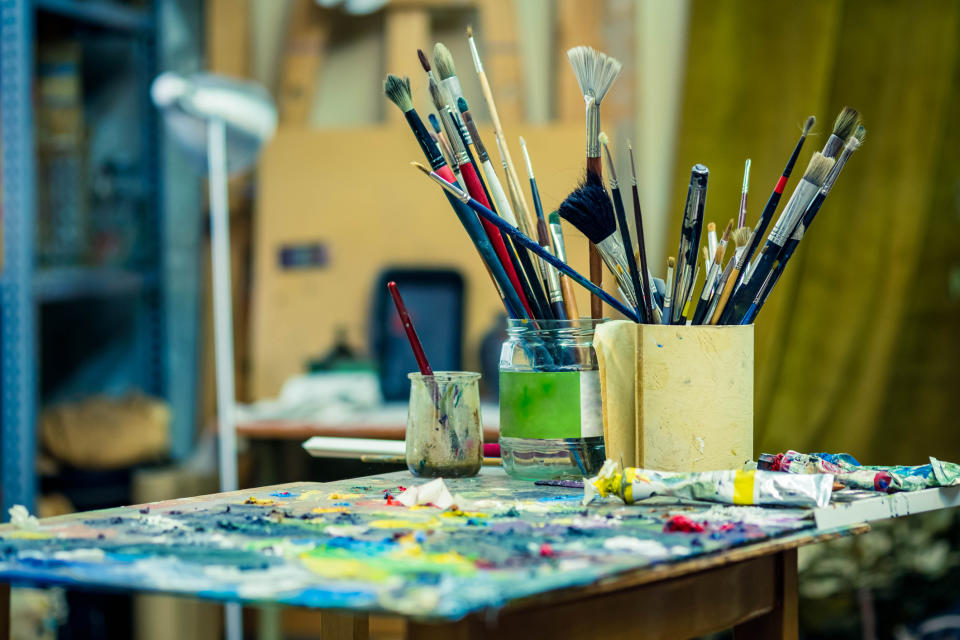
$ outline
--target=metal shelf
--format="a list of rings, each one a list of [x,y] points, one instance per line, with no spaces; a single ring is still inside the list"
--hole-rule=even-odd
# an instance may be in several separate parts
[[[34,298],[39,302],[52,302],[73,300],[87,298],[120,296],[137,294],[156,285],[156,278],[140,272],[126,269],[103,267],[58,267],[40,269],[35,272],[33,279]]]
[[[154,26],[151,14],[146,10],[118,4],[102,0],[33,0],[35,7],[43,12],[71,19],[92,26],[117,30],[139,32],[145,35],[151,34]]]

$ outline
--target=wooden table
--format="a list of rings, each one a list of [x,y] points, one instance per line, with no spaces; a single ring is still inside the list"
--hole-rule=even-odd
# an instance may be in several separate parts
[[[800,520],[802,511],[779,510],[776,517],[787,523],[763,530],[745,523],[714,538],[708,531],[722,531],[710,521],[711,505],[652,502],[626,507],[613,501],[583,509],[574,490],[510,481],[500,470],[485,470],[478,479],[449,480],[450,489],[464,504],[485,505],[489,514],[396,506],[397,485],[420,483],[403,472],[323,484],[299,483],[45,519],[37,532],[16,531],[9,525],[0,526],[0,582],[55,584],[80,588],[157,591],[222,600],[309,606],[323,610],[321,638],[366,639],[368,613],[404,615],[407,639],[524,638],[683,638],[733,627],[737,638],[797,638],[797,547],[870,530],[864,523],[822,532]],[[392,590],[367,576],[366,556],[352,552],[361,545],[386,545],[393,572],[405,577],[395,603],[383,597]],[[707,533],[665,533],[663,522],[677,511],[709,524]],[[417,610],[410,593],[427,593],[432,582],[411,584],[412,576],[436,575],[436,594],[462,601],[428,600]],[[238,578],[218,565],[218,553],[248,555],[237,566],[266,565]],[[0,638],[7,638],[9,586],[0,589]],[[517,547],[496,567],[490,560],[498,544]],[[130,562],[151,561],[156,556],[163,557],[152,573]],[[298,551],[277,562],[277,549],[293,547]],[[133,551],[151,542],[156,546],[149,555]],[[272,586],[281,578],[299,588]],[[379,596],[371,600],[363,595],[366,587]],[[444,563],[453,563],[456,570],[444,574]],[[281,535],[284,545],[266,544]],[[313,574],[302,571],[309,558]],[[205,555],[199,569],[197,548]],[[510,509],[497,512],[499,501]],[[299,584],[305,574],[312,583]]]

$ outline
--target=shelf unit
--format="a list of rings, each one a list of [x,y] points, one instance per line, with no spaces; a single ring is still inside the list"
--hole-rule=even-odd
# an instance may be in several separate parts
[[[0,137],[2,144],[3,267],[0,273],[0,447],[0,487],[3,521],[10,506],[21,503],[33,510],[37,493],[35,458],[37,447],[36,423],[42,398],[42,366],[55,351],[44,352],[44,339],[50,333],[44,323],[60,322],[59,336],[71,330],[64,308],[86,313],[108,313],[111,321],[120,316],[130,323],[107,356],[90,351],[89,359],[120,358],[123,366],[115,367],[122,379],[95,381],[102,388],[90,388],[92,375],[85,376],[87,388],[70,390],[75,396],[126,387],[169,399],[170,379],[166,331],[178,321],[196,324],[196,317],[171,318],[164,275],[169,272],[165,235],[172,225],[164,220],[163,151],[159,134],[159,118],[149,99],[149,85],[159,68],[160,0],[146,0],[137,6],[106,0],[0,0]],[[37,248],[38,190],[48,186],[38,184],[36,120],[37,44],[49,24],[97,46],[102,41],[129,48],[131,55],[121,63],[130,75],[118,96],[132,98],[135,138],[126,130],[112,133],[136,150],[133,184],[138,185],[137,205],[129,219],[143,231],[130,242],[142,254],[126,263],[39,265]],[[182,406],[173,403],[173,414],[185,413],[192,426],[193,399],[174,392]],[[96,110],[90,128],[116,126]],[[79,71],[105,74],[92,65]],[[112,76],[103,75],[98,82],[112,82]],[[83,341],[83,335],[69,335],[70,340]],[[87,214],[92,218],[98,213],[92,206]],[[177,304],[177,308],[191,310],[191,305]],[[97,323],[87,317],[86,326]]]

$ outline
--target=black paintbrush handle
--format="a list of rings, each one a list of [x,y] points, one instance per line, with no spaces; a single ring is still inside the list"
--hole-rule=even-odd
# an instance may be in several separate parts
[[[530,251],[558,269],[593,294],[634,322],[640,322],[636,314],[619,301],[568,265],[551,254],[545,251],[534,241],[483,205],[471,197],[467,204],[480,215],[511,235],[514,239]]]
[[[441,151],[430,135],[415,109],[412,109],[404,114],[410,127],[414,134],[432,169],[435,170],[445,165],[446,162]]]
[[[645,241],[642,218],[642,214],[639,196],[638,186],[633,183],[632,188],[633,201],[638,248],[640,259],[640,263],[639,267],[642,271],[641,274],[643,285],[643,303],[646,309],[647,322],[654,323],[653,298],[655,292],[651,289],[651,285],[645,247]]]
[[[527,314],[523,305],[495,252],[477,216],[472,213],[470,207],[449,193],[445,193],[462,225],[467,232],[490,271],[504,297],[504,301],[509,315],[513,318],[526,318]]]
[[[741,324],[749,308],[775,263],[780,253],[782,246],[768,240],[761,252],[756,266],[751,273],[749,282],[742,283],[732,295],[720,319],[720,324]]]
[[[535,277],[531,277],[530,272],[532,268],[526,251],[521,247],[517,247],[510,236],[501,230],[500,232],[506,246],[507,252],[517,274],[523,292],[537,319],[549,318],[547,302],[545,297]]]
[[[640,303],[642,291],[639,274],[633,249],[620,188],[616,186],[611,188],[615,212],[622,242],[625,250],[629,273],[634,291],[634,298],[637,302],[637,313],[642,323],[652,322],[647,316],[646,305]]]

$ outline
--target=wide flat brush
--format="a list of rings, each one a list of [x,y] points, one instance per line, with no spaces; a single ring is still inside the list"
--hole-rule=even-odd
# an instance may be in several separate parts
[[[709,173],[707,167],[701,164],[697,164],[692,168],[685,208],[677,257],[676,278],[672,295],[675,307],[669,324],[678,324],[681,319],[685,303],[693,289],[694,280],[703,223],[703,217]]]
[[[588,46],[580,46],[569,49],[567,54],[585,102],[586,160],[586,171],[602,176],[601,150],[598,137],[600,132],[600,104],[621,71],[623,65],[617,60]],[[590,248],[590,278],[597,286],[602,286],[602,269],[597,251],[591,244]],[[594,297],[591,301],[591,316],[598,320],[602,315],[602,306]]]
[[[625,253],[630,280],[626,288],[628,297],[636,309],[641,322],[646,323],[650,322],[645,305],[641,305],[639,301],[642,290],[640,279],[626,217],[625,210],[613,160],[608,145],[609,139],[605,133],[601,131],[599,138],[607,159],[609,170],[609,180],[616,218],[620,233],[621,242]]]
[[[537,242],[528,237],[519,230],[456,186],[444,180],[438,175],[419,163],[415,162],[411,164],[427,175],[451,195],[471,208],[482,218],[486,219],[508,233],[521,244],[553,266],[567,275],[579,284],[634,322],[639,321],[635,313],[605,291],[597,287],[574,269],[551,254],[543,250]]]
[[[627,146],[631,169],[631,181],[636,232],[637,236],[638,254],[637,258],[640,267],[643,287],[642,298],[647,310],[647,322],[655,322],[654,316],[655,294],[651,286],[652,276],[648,266],[642,215],[634,156],[632,146],[628,140]]]
[[[815,152],[806,170],[769,235],[748,278],[745,277],[742,283],[733,294],[720,320],[720,324],[739,324],[775,262],[780,251],[808,206],[815,196],[835,163],[834,159],[825,157],[819,152]]]
[[[615,277],[629,304],[636,306],[635,302],[628,292],[632,288],[624,248],[617,234],[616,216],[613,204],[598,174],[588,171],[585,179],[561,204],[558,209],[559,215],[569,222],[588,238],[598,250],[604,263]]]

